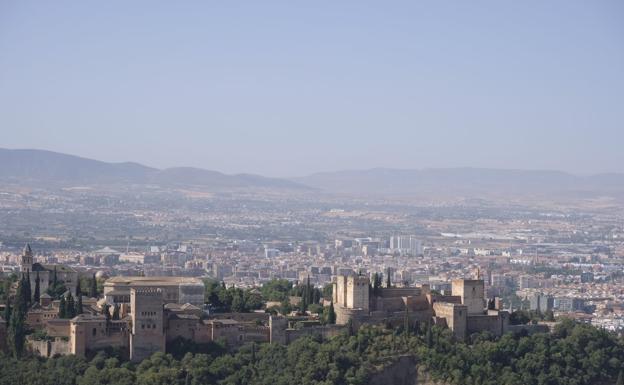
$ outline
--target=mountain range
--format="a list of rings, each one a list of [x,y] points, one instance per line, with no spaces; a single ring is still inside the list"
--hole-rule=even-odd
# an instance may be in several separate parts
[[[117,163],[111,163],[43,150],[21,149],[0,149],[0,181],[28,185],[44,185],[63,186],[113,184],[152,184],[173,187],[199,187],[211,190],[218,190],[240,188],[257,188],[307,190],[307,186],[285,179],[271,178],[250,174],[242,174],[230,175],[214,171],[189,167],[179,167],[163,169],[154,168],[131,162]]]
[[[384,168],[317,173],[303,177],[289,178],[273,178],[250,174],[239,174],[231,175],[205,169],[186,167],[159,169],[131,162],[111,163],[43,150],[21,149],[0,149],[0,182],[30,185],[46,185],[63,186],[113,184],[150,184],[172,187],[198,187],[208,190],[249,189],[267,189],[309,191],[365,195],[369,194],[384,195],[468,195],[476,196],[494,194],[614,194],[620,196],[624,193],[624,174],[613,173],[581,176],[559,171],[491,169],[475,168],[391,169]]]

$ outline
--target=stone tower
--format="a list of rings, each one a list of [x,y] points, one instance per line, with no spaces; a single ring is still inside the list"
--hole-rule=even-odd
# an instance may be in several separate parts
[[[484,280],[479,280],[457,279],[452,281],[452,295],[461,297],[461,304],[467,306],[468,314],[483,314],[485,309]]]
[[[130,339],[130,359],[136,362],[140,361],[159,351],[165,352],[164,315],[164,304],[163,291],[158,288],[131,288],[130,301],[132,324]]]
[[[29,244],[26,244],[25,248],[24,246],[23,252],[21,258],[21,262],[20,266],[23,273],[30,272],[32,271],[33,263],[34,263],[33,258],[32,250]]]

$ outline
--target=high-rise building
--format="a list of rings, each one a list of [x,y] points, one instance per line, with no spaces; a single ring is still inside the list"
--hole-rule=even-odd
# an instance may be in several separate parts
[[[398,252],[402,255],[412,255],[414,256],[422,254],[422,245],[421,241],[414,236],[397,236],[399,235],[390,237],[390,249],[394,251]]]
[[[530,310],[538,311],[542,313],[552,310],[554,306],[554,297],[540,293],[535,293],[530,300]]]

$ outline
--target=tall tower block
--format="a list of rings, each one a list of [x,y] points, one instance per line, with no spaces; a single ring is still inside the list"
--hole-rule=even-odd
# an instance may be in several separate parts
[[[137,362],[149,357],[152,353],[165,351],[164,316],[164,302],[162,290],[157,288],[131,288],[130,301],[132,324],[132,328],[130,338],[130,360]]]

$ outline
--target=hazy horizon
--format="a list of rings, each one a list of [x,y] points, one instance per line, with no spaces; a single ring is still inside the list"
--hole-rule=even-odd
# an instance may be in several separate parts
[[[158,168],[189,166],[229,173],[251,173],[282,178],[329,171],[380,168],[416,169],[458,167],[563,171],[579,175],[624,171],[621,144],[624,140],[624,75],[624,44],[623,3],[616,1],[591,2],[573,1],[506,3],[495,2],[414,4],[409,2],[386,4],[371,2],[319,3],[299,5],[277,2],[248,4],[123,2],[87,3],[21,1],[0,3],[0,147],[42,149],[110,162],[132,161]]]

